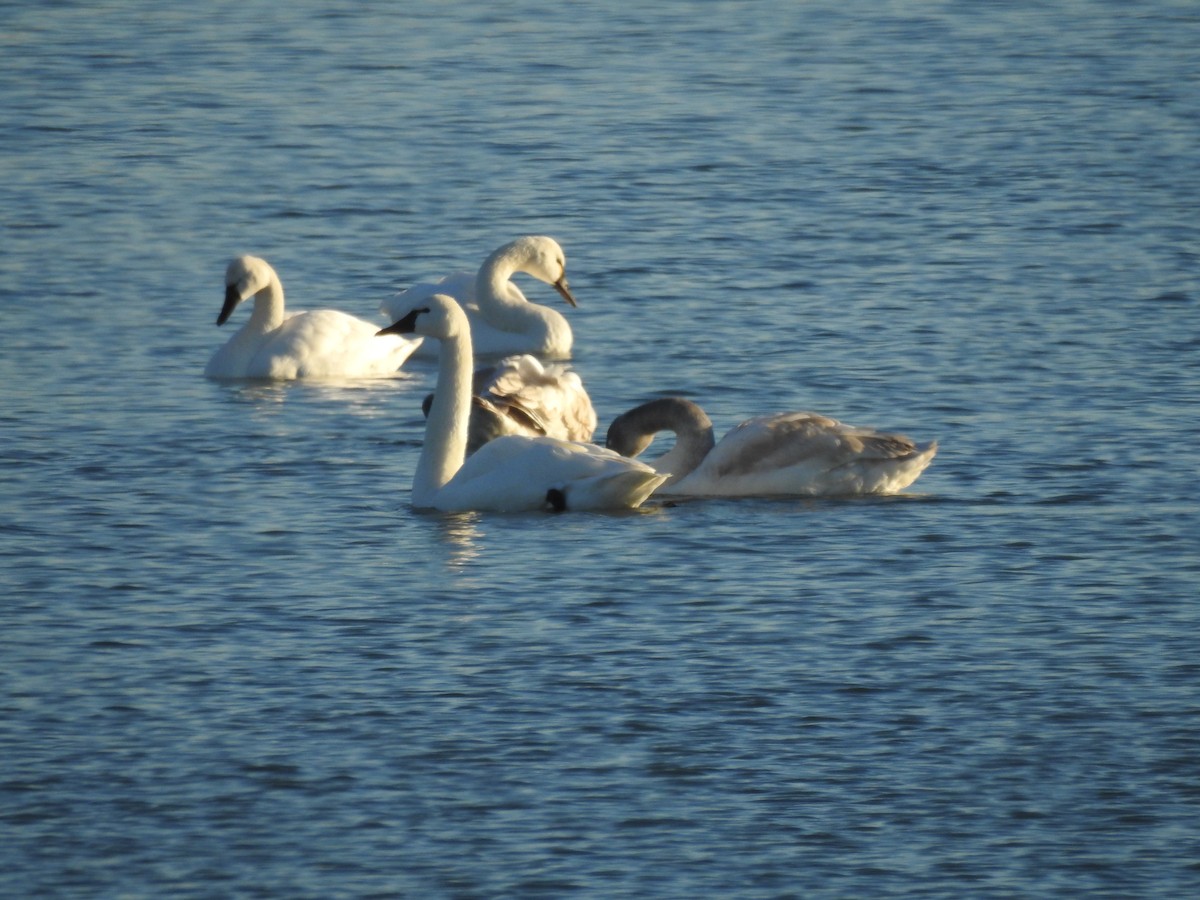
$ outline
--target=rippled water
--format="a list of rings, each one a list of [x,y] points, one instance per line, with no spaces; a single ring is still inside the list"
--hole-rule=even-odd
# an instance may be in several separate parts
[[[0,12],[0,596],[0,893],[8,896],[1185,897],[1200,891],[1200,725],[1197,353],[1200,19],[1191,3],[690,3],[571,5],[316,4],[19,4]],[[401,378],[350,384],[224,385],[203,380],[229,256],[254,251],[275,264],[294,308],[329,304],[366,317],[398,286],[477,263],[493,246],[529,231],[559,238],[578,299],[575,360],[603,421],[658,392],[686,392],[724,429],[750,414],[801,407],[942,442],[936,462],[903,497],[854,501],[717,501],[612,515],[426,516],[407,506],[432,366],[414,362]]]

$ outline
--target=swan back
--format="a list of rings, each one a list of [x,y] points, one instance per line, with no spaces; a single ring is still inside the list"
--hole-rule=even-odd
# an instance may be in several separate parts
[[[579,375],[569,365],[561,363],[544,364],[532,355],[522,354],[504,358],[489,370],[478,370],[475,375],[476,392],[507,412],[513,418],[533,425],[539,433],[565,440],[590,441],[596,430],[597,416]]]
[[[910,485],[932,461],[938,447],[935,441],[921,446],[902,435],[882,433],[873,429],[851,426],[811,412],[788,412],[748,419],[731,430],[688,477],[671,486],[672,492],[718,496],[758,496],[781,495],[838,496],[894,493]]]
[[[563,441],[547,437],[510,436],[490,441],[468,458],[453,480],[438,495],[436,507],[445,511],[460,511],[484,509],[495,511],[518,511],[551,508],[577,511],[637,507],[666,479],[650,467],[591,444]]]
[[[418,282],[382,302],[379,310],[392,321],[396,321],[422,302],[435,294],[443,294],[451,297],[466,309],[474,304],[477,272],[473,271],[452,272],[435,282]],[[437,345],[429,342],[429,350],[427,355],[436,356]]]
[[[532,355],[525,354],[503,358],[497,365],[478,368],[474,373],[467,453],[472,454],[482,445],[503,435],[549,436],[563,440],[591,441],[598,421],[594,408],[578,374],[565,364],[555,363],[544,365]],[[423,412],[427,417],[434,397],[430,393],[422,403]]]

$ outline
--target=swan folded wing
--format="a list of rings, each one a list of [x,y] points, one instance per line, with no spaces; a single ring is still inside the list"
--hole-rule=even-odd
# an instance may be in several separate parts
[[[376,337],[376,325],[337,310],[322,309],[290,315],[257,352],[251,366],[251,374],[274,378],[329,377],[389,374],[397,370],[417,346],[417,342],[398,336]]]
[[[490,392],[500,396],[515,394],[528,385],[546,384],[548,380],[545,368],[537,358],[529,354],[516,354],[505,357],[492,366],[479,369],[475,374],[475,388],[478,393]]]
[[[521,421],[530,425],[530,430],[568,441],[591,441],[597,426],[597,418],[594,408],[578,374],[567,365],[559,363],[544,365],[532,355],[522,354],[504,358],[496,366],[476,373],[475,390]]]
[[[399,320],[419,304],[435,294],[444,294],[450,296],[463,306],[473,301],[475,274],[471,272],[453,272],[434,282],[418,282],[411,285],[406,289],[383,301],[380,306],[380,312],[393,321]]]
[[[715,492],[736,493],[858,494],[865,493],[890,493],[908,486],[926,468],[936,452],[936,442],[919,447],[902,435],[880,433],[872,429],[848,426],[827,417],[805,413],[791,413],[748,420],[728,434],[699,469],[693,482]]]
[[[468,456],[473,455],[482,446],[500,437],[510,435],[538,436],[547,434],[545,424],[523,410],[506,404],[502,401],[473,395],[466,452]]]
[[[833,419],[810,413],[785,413],[749,419],[732,429],[717,445],[705,460],[703,467],[716,477],[724,478],[776,471],[799,465],[812,465],[820,461],[828,461],[828,465],[837,465],[836,460],[848,454],[840,423]]]
[[[548,491],[555,489],[567,493],[569,508],[588,509],[636,506],[661,482],[662,477],[643,464],[594,445],[563,441],[542,437],[505,436],[492,441],[468,458],[452,479],[438,492],[437,507],[446,511],[475,510],[512,511],[545,509]]]

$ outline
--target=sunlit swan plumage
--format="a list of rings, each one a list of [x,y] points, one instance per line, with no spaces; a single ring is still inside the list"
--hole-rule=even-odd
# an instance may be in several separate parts
[[[684,398],[670,397],[650,401],[615,418],[609,429],[605,444],[626,456],[635,457],[648,447],[657,431],[674,431],[677,440],[671,451],[651,463],[656,470],[670,476],[656,494],[687,496],[857,495],[894,493],[912,484],[935,457],[937,442],[917,445],[906,437],[847,425],[812,412],[789,412],[752,418],[740,423],[716,444],[711,420],[697,404]]]
[[[225,301],[216,323],[224,325],[238,304],[251,297],[255,298],[250,320],[215,353],[204,370],[207,377],[220,379],[255,378],[290,379],[310,377],[352,377],[393,375],[421,342],[400,337],[376,338],[377,325],[333,309],[285,313],[283,288],[274,269],[261,258],[240,255],[227,266]]]
[[[452,512],[473,510],[512,511],[543,509],[613,509],[638,507],[666,478],[647,465],[592,444],[539,437],[508,435],[494,439],[466,458],[472,379],[471,331],[466,315],[452,298],[441,294],[430,297],[380,334],[419,334],[440,340],[438,379],[426,426],[425,439],[413,480],[412,505]]]
[[[472,454],[485,443],[503,435],[547,436],[570,441],[592,441],[597,425],[595,410],[578,374],[566,363],[543,364],[531,354],[508,356],[493,365],[476,369],[473,378],[473,399],[470,418],[467,454]],[[433,398],[432,394],[425,398],[424,408],[427,415]]]
[[[573,307],[578,305],[565,277],[565,253],[553,238],[542,236],[523,236],[498,248],[490,254],[475,274],[456,272],[437,282],[421,282],[385,302],[380,310],[394,320],[435,293],[449,295],[460,304],[470,320],[475,357],[497,357],[518,354],[533,354],[546,359],[568,359],[572,353],[573,333],[565,317],[550,307],[530,302],[511,278],[516,273],[526,273],[552,286]],[[437,345],[430,340],[417,354],[429,358],[437,355]]]

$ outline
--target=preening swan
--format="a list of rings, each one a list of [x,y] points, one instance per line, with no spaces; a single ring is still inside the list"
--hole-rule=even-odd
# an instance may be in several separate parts
[[[470,322],[474,352],[477,357],[497,357],[515,354],[532,354],[548,359],[568,359],[571,354],[573,335],[567,320],[555,309],[530,302],[510,278],[520,271],[551,285],[572,308],[577,304],[566,280],[564,251],[554,239],[543,236],[523,236],[500,247],[488,256],[476,274],[456,272],[435,283],[418,283],[382,304],[381,311],[395,321],[436,292],[450,296],[462,306]],[[417,355],[431,357],[437,355],[437,345],[429,340]]]
[[[474,374],[467,451],[469,456],[485,443],[505,434],[545,436],[574,441],[592,441],[597,425],[597,416],[579,375],[564,363],[543,364],[530,354],[505,357],[495,365],[477,369]],[[425,398],[423,408],[427,416],[433,394]]]
[[[218,327],[227,321],[239,303],[253,296],[255,301],[249,321],[214,354],[205,368],[206,377],[221,379],[252,378],[294,379],[308,377],[350,377],[393,375],[421,342],[394,336],[385,340],[375,337],[377,325],[336,310],[326,309],[285,314],[283,288],[273,268],[261,258],[241,255],[230,262],[226,272],[224,305],[217,319]]]
[[[701,496],[848,495],[895,493],[912,484],[933,459],[937,449],[936,441],[919,446],[904,436],[850,426],[811,412],[790,412],[752,418],[740,423],[715,444],[712,422],[698,405],[684,398],[670,397],[647,402],[615,418],[609,429],[605,444],[626,456],[635,457],[647,448],[658,431],[668,430],[677,434],[674,448],[651,464],[656,470],[671,476],[657,492],[661,495]]]
[[[489,442],[468,458],[466,450],[472,391],[471,331],[465,314],[453,299],[441,294],[430,297],[380,334],[419,334],[440,340],[438,381],[426,426],[425,439],[413,479],[412,505],[446,511],[514,511],[550,508],[574,510],[636,508],[666,479],[647,465],[592,444],[564,441],[547,437],[501,436]]]

